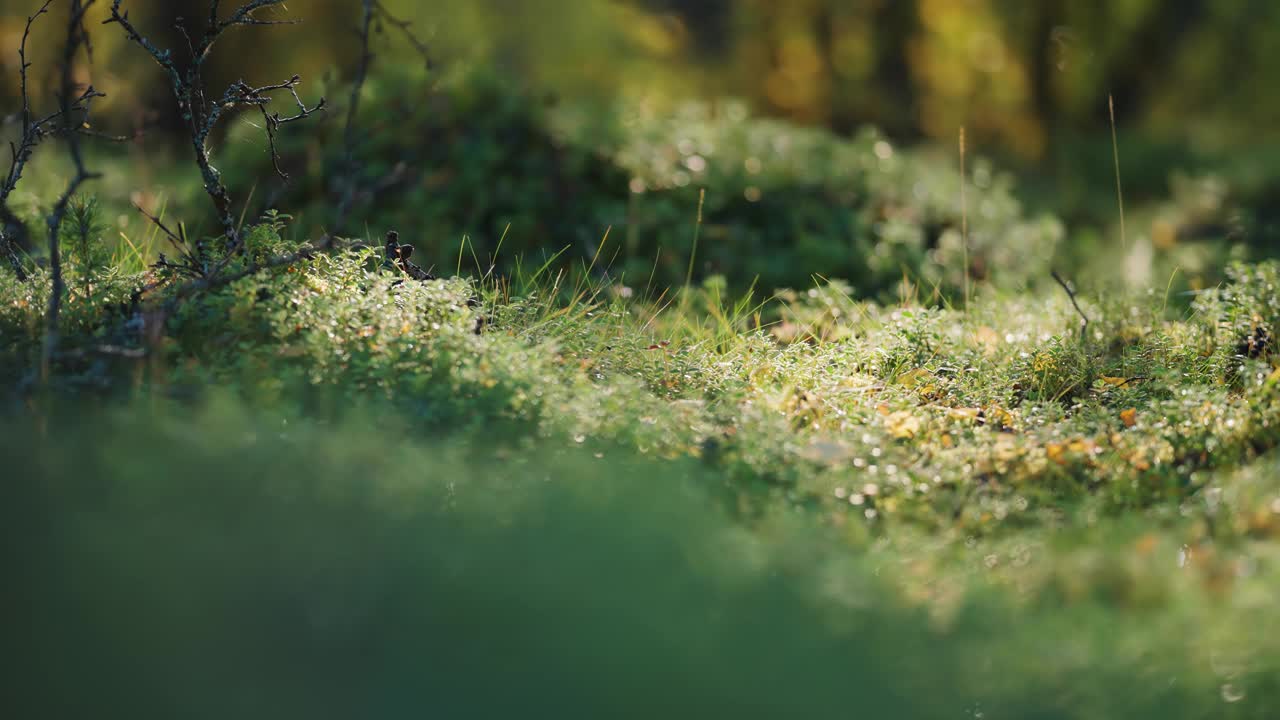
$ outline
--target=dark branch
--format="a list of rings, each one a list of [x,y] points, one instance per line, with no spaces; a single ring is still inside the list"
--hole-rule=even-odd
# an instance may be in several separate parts
[[[1053,278],[1063,289],[1066,293],[1076,311],[1082,319],[1081,334],[1082,342],[1087,338],[1087,329],[1090,321],[1077,302],[1075,290],[1058,274],[1056,270],[1052,270],[1051,274]]]
[[[275,135],[281,125],[304,119],[321,110],[325,104],[323,97],[314,107],[307,107],[295,90],[301,79],[296,75],[287,82],[254,88],[241,80],[233,84],[211,105],[206,98],[202,73],[204,63],[217,40],[231,27],[290,24],[297,21],[264,19],[254,15],[261,9],[284,5],[284,0],[252,0],[243,4],[225,19],[219,19],[220,2],[210,1],[207,27],[199,41],[193,42],[181,21],[178,28],[186,40],[191,57],[189,66],[184,70],[177,65],[170,50],[162,50],[138,31],[121,8],[123,0],[113,0],[107,23],[119,24],[132,42],[146,51],[166,72],[179,109],[188,125],[195,161],[200,171],[205,191],[210,198],[223,231],[223,249],[228,255],[237,252],[243,245],[229,192],[213,164],[208,147],[208,139],[226,113],[237,108],[256,107],[263,117],[273,164],[280,175],[287,178],[280,166]],[[266,105],[271,101],[270,92],[288,91],[297,105],[298,113],[287,116],[267,112]],[[194,260],[201,274],[211,272],[203,243],[197,241]],[[226,266],[225,259],[215,265],[215,270]]]
[[[263,271],[289,265],[312,258],[317,251],[312,247],[305,247],[297,251],[273,257],[260,262],[255,262],[236,272],[222,275],[220,269],[190,282],[178,288],[171,297],[170,301],[175,302],[196,293],[218,288]]]
[[[185,238],[171,229],[157,216],[153,215],[136,203],[133,203],[133,207],[162,232],[174,247],[185,259],[190,260],[189,251]]]
[[[403,20],[391,14],[379,0],[362,0],[361,24],[357,33],[360,44],[360,54],[352,85],[343,134],[345,154],[340,170],[339,190],[334,228],[325,232],[320,242],[322,247],[328,247],[332,245],[357,199],[367,195],[373,190],[369,188],[361,189],[359,180],[360,172],[357,148],[358,140],[357,125],[362,93],[375,56],[372,51],[371,36],[377,22],[383,21],[397,28],[422,56],[428,68],[432,67],[430,55],[426,44],[414,32],[409,21]],[[401,163],[375,184],[378,189],[384,188],[388,182],[396,182],[405,169]]]
[[[59,97],[60,105],[57,111],[38,118],[33,113],[29,93],[28,70],[32,65],[27,59],[26,48],[32,27],[38,18],[48,13],[53,0],[47,0],[34,14],[28,17],[19,47],[20,96],[21,102],[19,139],[10,143],[10,166],[0,187],[0,218],[4,219],[0,231],[0,247],[20,279],[25,279],[26,273],[19,252],[25,246],[26,228],[8,208],[6,202],[22,178],[25,169],[37,146],[47,138],[79,136],[98,137],[116,140],[127,140],[90,129],[89,120],[92,100],[106,95],[89,86],[72,99],[74,84],[68,79],[69,66],[80,49],[91,52],[89,36],[83,25],[85,13],[91,2],[72,4],[68,20],[69,25],[68,54],[64,61],[63,86]],[[78,142],[72,142],[70,146],[77,169],[77,178],[66,194],[66,199],[54,207],[65,213],[65,206],[79,184],[94,176],[83,172]]]
[[[414,31],[410,21],[398,18],[388,11],[383,3],[379,0],[372,0],[380,18],[397,29],[414,48],[423,59],[429,70],[433,64],[429,47]]]
[[[359,33],[361,52],[345,120],[344,141],[346,155],[343,165],[341,187],[334,230],[325,232],[318,242],[319,249],[332,246],[356,198],[379,190],[397,181],[403,175],[404,165],[400,164],[362,194],[358,181],[357,126],[361,95],[374,58],[371,48],[371,34],[377,21],[382,20],[393,26],[404,35],[431,67],[427,45],[415,35],[409,22],[395,17],[377,0],[362,0],[363,13]],[[313,107],[307,107],[296,91],[301,80],[296,76],[283,83],[254,88],[241,81],[232,85],[221,98],[199,116],[191,95],[193,88],[190,84],[174,83],[181,104],[185,93],[188,108],[192,108],[192,131],[203,142],[225,112],[238,107],[256,107],[262,116],[276,173],[287,180],[287,175],[281,168],[275,140],[280,126],[306,118],[326,107],[323,98]],[[169,302],[176,302],[195,293],[215,289],[262,271],[307,260],[315,255],[317,247],[306,247],[295,252],[252,263],[238,271],[223,274],[233,256],[229,253],[205,273],[175,290]],[[192,49],[193,63],[197,69],[190,76],[198,79],[198,66],[221,33],[233,25],[263,25],[284,23],[254,18],[253,13],[262,8],[283,4],[279,1],[261,0],[247,3],[225,20],[218,20],[219,1],[211,0],[208,29],[204,38]],[[268,112],[269,92],[289,91],[297,108],[297,114],[286,116]],[[176,235],[161,225],[162,231],[173,241]],[[112,7],[113,17],[118,15],[119,0]]]
[[[27,20],[19,47],[19,57],[21,112],[20,140],[15,144],[11,142],[11,165],[3,183],[0,187],[0,205],[4,204],[21,179],[25,166],[36,146],[43,137],[39,123],[33,122],[29,96],[28,71],[31,65],[27,60],[26,47],[32,26],[39,17],[47,13],[53,0],[48,0],[31,16]]]
[[[200,42],[193,50],[193,62],[202,63],[222,34],[232,27],[239,26],[269,26],[298,24],[298,20],[287,19],[281,20],[268,20],[256,18],[253,13],[263,8],[284,5],[285,0],[253,0],[240,7],[229,18],[219,21],[218,16],[220,3],[216,0],[211,0],[208,22],[205,33]]]
[[[95,0],[70,0],[70,9],[62,68],[60,93],[60,117],[75,171],[74,175],[57,201],[47,218],[50,265],[52,284],[46,315],[46,331],[41,364],[41,383],[48,382],[51,363],[56,352],[59,339],[59,317],[65,285],[62,272],[59,238],[60,227],[71,199],[83,183],[100,176],[86,169],[80,146],[80,135],[72,129],[85,124],[84,118],[73,118],[73,111],[79,107],[87,118],[89,100],[100,95],[90,86],[75,100],[74,63],[79,50],[89,48],[88,33],[83,23],[84,15]]]

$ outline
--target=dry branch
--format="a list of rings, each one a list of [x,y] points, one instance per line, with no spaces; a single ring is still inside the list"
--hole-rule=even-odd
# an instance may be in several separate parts
[[[104,95],[89,85],[75,100],[74,62],[79,50],[90,48],[88,32],[83,23],[85,13],[95,0],[71,0],[61,73],[59,117],[76,172],[46,218],[52,285],[46,312],[46,331],[40,367],[41,384],[48,382],[50,366],[59,341],[59,320],[62,297],[65,287],[62,271],[59,231],[70,201],[83,183],[100,176],[86,168],[80,146],[80,134],[73,129],[87,124],[90,100]],[[74,119],[73,111],[83,111],[83,116]]]
[[[309,108],[297,93],[300,77],[296,75],[282,83],[253,87],[242,81],[234,82],[217,100],[210,102],[206,95],[203,74],[204,64],[213,48],[226,31],[234,27],[295,24],[295,20],[266,19],[256,16],[259,10],[284,5],[284,0],[253,0],[242,5],[224,19],[220,19],[220,2],[211,0],[205,30],[198,40],[194,40],[180,21],[178,28],[186,41],[189,59],[185,66],[179,63],[171,50],[160,48],[134,26],[127,10],[122,10],[123,0],[113,0],[109,17],[103,24],[119,24],[129,40],[144,50],[164,71],[187,128],[195,160],[201,174],[204,189],[213,204],[222,232],[224,252],[229,255],[241,249],[242,241],[229,192],[211,158],[207,141],[227,111],[248,107],[256,108],[263,117],[274,167],[282,177],[286,177],[280,167],[275,135],[280,126],[307,118],[324,108],[324,98]],[[287,116],[267,111],[273,92],[288,91],[298,109],[296,114]],[[225,265],[225,260],[212,266],[202,242],[197,241],[194,256],[196,270],[203,276]]]

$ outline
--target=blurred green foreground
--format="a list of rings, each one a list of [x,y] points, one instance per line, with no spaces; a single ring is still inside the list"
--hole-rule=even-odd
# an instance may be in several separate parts
[[[9,561],[6,701],[19,717],[856,717],[1160,718],[1271,717],[1280,694],[1265,628],[1244,626],[1255,613],[1206,614],[1193,626],[1179,601],[1150,612],[1117,612],[1093,601],[1036,609],[1014,606],[971,580],[954,612],[932,616],[889,589],[904,552],[886,545],[864,557],[833,551],[813,527],[785,521],[763,537],[730,523],[707,496],[705,478],[690,462],[656,465],[575,451],[492,453],[493,440],[442,445],[375,428],[371,418],[335,426],[255,417],[217,402],[200,412],[135,409],[82,413],[49,436],[11,421],[0,441],[8,465],[0,520]]]

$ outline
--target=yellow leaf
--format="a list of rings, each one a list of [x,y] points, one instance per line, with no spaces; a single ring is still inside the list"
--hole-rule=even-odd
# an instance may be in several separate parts
[[[1088,454],[1096,451],[1096,445],[1091,440],[1087,440],[1082,438],[1078,438],[1068,442],[1066,449],[1074,453]]]
[[[885,427],[892,436],[897,439],[909,439],[915,437],[921,429],[921,420],[906,411],[898,411],[885,416]]]
[[[955,420],[975,422],[984,416],[982,408],[951,408],[948,412],[949,417]]]
[[[1099,379],[1107,385],[1114,387],[1120,387],[1130,382],[1130,379],[1121,377],[1103,376]]]
[[[992,406],[986,410],[984,416],[988,421],[1003,429],[1013,430],[1015,419],[1012,413],[998,406]]]
[[[1132,408],[1124,409],[1120,414],[1120,418],[1126,427],[1131,428],[1136,425],[1136,409]]]
[[[922,368],[918,368],[902,374],[898,376],[896,383],[906,387],[914,387],[924,379],[930,377],[930,373],[926,370]]]

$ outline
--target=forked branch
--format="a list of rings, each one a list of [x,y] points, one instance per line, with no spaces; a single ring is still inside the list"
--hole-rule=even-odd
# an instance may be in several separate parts
[[[119,24],[128,39],[145,51],[164,71],[188,131],[195,161],[201,173],[204,188],[213,205],[222,231],[224,251],[228,254],[237,252],[242,246],[238,222],[233,210],[230,194],[212,160],[208,145],[209,137],[227,112],[239,108],[255,107],[263,117],[273,165],[282,178],[288,178],[281,168],[276,143],[276,133],[282,125],[304,119],[324,108],[324,98],[309,108],[298,95],[299,75],[279,84],[254,87],[242,81],[234,82],[217,100],[211,101],[206,97],[203,76],[204,64],[217,41],[232,27],[292,25],[296,20],[263,18],[257,14],[264,9],[284,5],[284,0],[252,0],[240,6],[225,18],[220,18],[220,1],[211,0],[205,30],[198,40],[194,40],[185,26],[179,24],[179,30],[186,40],[189,59],[185,64],[178,61],[171,50],[160,48],[134,25],[127,10],[122,9],[123,0],[113,0],[109,17],[103,24]],[[274,92],[287,91],[297,106],[297,113],[290,115],[267,112]],[[198,272],[203,275],[225,266],[224,262],[211,265],[203,244],[197,240],[194,257]]]

